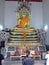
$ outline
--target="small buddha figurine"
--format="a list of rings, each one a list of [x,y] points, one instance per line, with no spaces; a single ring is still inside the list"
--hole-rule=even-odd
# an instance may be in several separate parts
[[[30,21],[29,17],[27,17],[27,15],[26,11],[22,11],[22,18],[19,18],[18,21],[19,22],[17,26],[17,27],[24,28],[22,27],[27,28],[31,25],[30,24],[29,20]]]

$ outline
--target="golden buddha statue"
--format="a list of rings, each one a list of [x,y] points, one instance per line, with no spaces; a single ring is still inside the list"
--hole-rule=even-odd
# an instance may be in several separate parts
[[[18,18],[18,23],[17,27],[24,28],[28,28],[30,25],[30,21],[29,23],[30,20],[28,16],[27,18],[27,12],[26,11],[22,11],[22,17],[20,18]]]

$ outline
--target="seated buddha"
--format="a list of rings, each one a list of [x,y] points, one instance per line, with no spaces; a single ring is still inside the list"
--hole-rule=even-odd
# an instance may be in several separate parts
[[[29,17],[25,16],[27,15],[26,11],[23,11],[22,13],[22,17],[18,19],[18,23],[19,22],[17,26],[17,27],[24,28],[22,27],[27,28],[28,28],[30,24],[29,21],[30,20]]]

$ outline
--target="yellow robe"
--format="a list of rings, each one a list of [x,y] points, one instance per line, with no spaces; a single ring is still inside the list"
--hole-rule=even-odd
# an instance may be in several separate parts
[[[20,23],[20,27],[25,27],[26,23],[28,26],[29,18],[25,17],[21,19]]]

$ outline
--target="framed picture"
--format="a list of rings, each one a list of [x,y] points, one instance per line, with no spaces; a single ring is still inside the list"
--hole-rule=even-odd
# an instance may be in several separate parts
[[[8,51],[15,51],[15,47],[11,46],[9,48],[8,46]]]
[[[39,50],[41,51],[45,51],[46,50],[45,46],[39,46]]]

